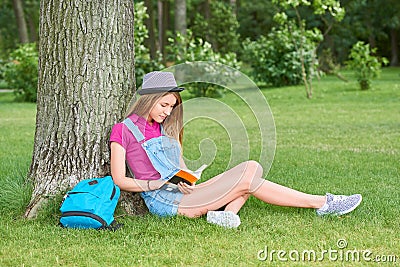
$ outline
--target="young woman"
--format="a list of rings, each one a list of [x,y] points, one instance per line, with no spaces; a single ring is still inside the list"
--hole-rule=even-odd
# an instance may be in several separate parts
[[[178,190],[174,191],[165,190],[164,185],[180,168],[186,168],[182,158],[181,151],[183,131],[183,115],[182,102],[179,92],[184,89],[178,87],[172,73],[166,72],[152,72],[145,75],[143,82],[142,89],[138,92],[141,96],[131,108],[126,119],[113,127],[110,139],[111,149],[111,171],[114,182],[123,190],[133,192],[140,192],[150,212],[162,216],[184,215],[190,217],[197,217],[207,214],[207,221],[222,226],[231,228],[239,226],[240,219],[237,213],[251,195],[267,203],[276,205],[316,209],[317,216],[329,214],[341,215],[351,212],[361,203],[362,197],[358,194],[348,196],[328,194],[324,195],[311,195],[288,188],[266,180],[262,178],[263,171],[261,165],[254,161],[244,162],[202,183],[189,185],[183,182],[178,184]],[[126,163],[136,178],[126,177]]]

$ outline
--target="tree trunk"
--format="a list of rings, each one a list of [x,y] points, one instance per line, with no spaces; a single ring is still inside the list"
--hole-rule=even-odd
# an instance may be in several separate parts
[[[174,15],[175,27],[175,31],[176,33],[180,33],[182,36],[186,36],[187,27],[186,18],[187,20],[186,7],[186,0],[175,0],[175,10]],[[179,49],[179,53],[181,58],[184,57],[183,53],[184,49]],[[182,74],[177,74],[178,76]]]
[[[13,8],[16,19],[18,29],[19,37],[21,43],[27,43],[29,42],[29,38],[28,34],[26,21],[24,16],[24,12],[22,2],[21,0],[12,0]]]
[[[205,0],[207,1],[204,1],[202,5],[203,5],[203,13],[205,21],[208,23],[208,26],[211,22],[211,13],[210,0]],[[208,42],[214,45],[213,43],[213,38],[209,35],[209,31],[207,31],[206,36],[202,37]],[[216,46],[212,46],[214,47]]]
[[[153,10],[152,1],[150,0],[144,0],[144,4],[147,10],[146,11],[149,17],[145,20],[145,24],[148,30],[148,32],[149,38],[146,38],[145,41],[146,45],[149,49],[150,53],[150,58],[152,59],[156,59],[157,48],[156,47],[156,39],[154,29],[154,14]]]
[[[390,66],[398,66],[399,62],[398,36],[398,29],[391,29],[390,36],[391,34],[391,57]]]
[[[165,57],[165,48],[167,44],[167,31],[169,27],[169,2],[164,0],[158,0],[158,24],[159,50],[163,56],[164,59]]]
[[[237,17],[237,1],[235,0],[230,0],[229,3],[230,1],[230,5],[232,9],[232,15],[236,17]]]
[[[28,16],[27,21],[28,21],[29,35],[30,36],[29,38],[30,42],[37,42],[37,33],[36,26],[31,16]]]
[[[175,0],[175,31],[181,33],[182,35],[186,35],[187,26],[186,19],[187,16],[186,11],[186,0]]]
[[[38,208],[47,196],[52,196],[73,186],[80,180],[93,177],[101,177],[110,173],[108,140],[112,125],[121,119],[135,92],[134,61],[134,10],[133,1],[125,0],[100,1],[70,0],[56,0],[54,1],[41,1],[40,17],[39,73],[36,127],[33,157],[28,177],[33,181],[34,187],[31,201],[25,215],[29,217],[34,217]]]

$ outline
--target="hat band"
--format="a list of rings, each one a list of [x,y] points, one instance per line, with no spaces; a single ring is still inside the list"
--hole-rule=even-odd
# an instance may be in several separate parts
[[[138,92],[139,95],[152,94],[156,93],[169,92],[180,92],[184,90],[184,88],[176,87],[160,87],[156,88],[143,88],[140,90]]]

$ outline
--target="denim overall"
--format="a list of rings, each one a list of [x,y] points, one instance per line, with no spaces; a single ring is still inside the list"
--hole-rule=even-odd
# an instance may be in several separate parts
[[[133,123],[131,119],[127,118],[123,122],[133,134],[137,141],[144,149],[155,169],[160,173],[161,177],[160,179],[167,181],[177,173],[180,169],[179,167],[180,151],[179,143],[174,139],[164,135],[144,141],[145,140],[144,136],[137,126]],[[176,215],[179,203],[183,195],[181,192],[170,192],[166,190],[161,190],[156,190],[141,192],[141,196],[144,200],[151,213],[156,214],[163,217]],[[165,134],[162,127],[160,124],[162,134]]]

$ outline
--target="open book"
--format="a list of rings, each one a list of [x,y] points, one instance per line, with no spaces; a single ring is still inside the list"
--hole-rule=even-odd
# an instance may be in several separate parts
[[[201,167],[194,171],[186,169],[182,169],[166,182],[160,189],[166,190],[172,192],[177,192],[179,191],[178,187],[178,183],[183,182],[188,184],[191,185],[199,180],[203,171],[207,166],[205,164],[201,166]]]

